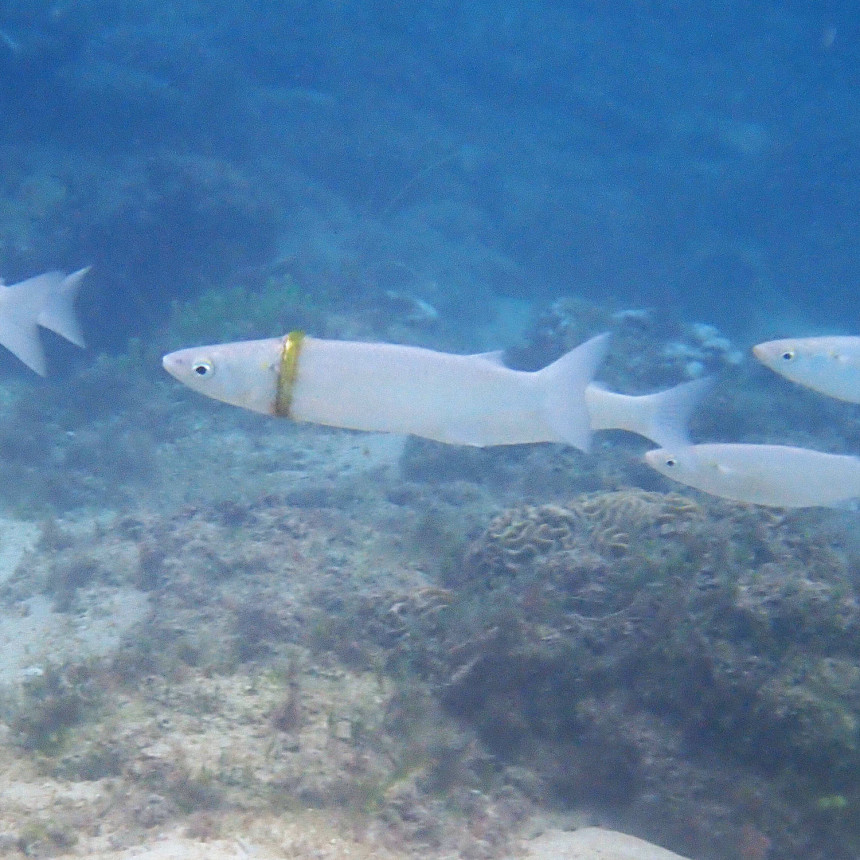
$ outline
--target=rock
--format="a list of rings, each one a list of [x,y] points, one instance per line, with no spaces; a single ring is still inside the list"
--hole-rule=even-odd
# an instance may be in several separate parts
[[[573,831],[551,830],[544,833],[527,843],[524,857],[528,860],[689,860],[673,852],[629,835],[597,827],[587,827]]]

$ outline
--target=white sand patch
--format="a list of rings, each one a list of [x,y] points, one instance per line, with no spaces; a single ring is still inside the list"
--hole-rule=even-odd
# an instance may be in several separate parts
[[[47,596],[39,594],[0,608],[0,686],[21,681],[29,675],[40,674],[47,663],[57,663],[107,655],[117,647],[124,633],[145,617],[148,610],[148,599],[145,594],[129,588],[106,588],[99,590],[96,601],[80,614],[59,613],[54,611],[52,602]],[[0,517],[0,584],[8,581],[28,554],[36,550],[41,530],[37,523]]]
[[[28,674],[40,674],[42,669],[39,664],[45,653],[44,645],[51,636],[52,621],[49,600],[42,596],[36,596],[16,605],[12,610],[5,606],[0,613],[0,652],[3,656],[0,666],[0,685],[5,685],[24,678]]]
[[[121,851],[112,851],[89,853],[87,857],[105,860],[240,860],[253,857],[257,860],[275,860],[275,855],[259,851],[255,846],[245,845],[235,840],[215,840],[207,842],[199,842],[179,837],[164,839],[151,845],[132,848]]]
[[[0,583],[5,582],[14,572],[25,553],[33,550],[40,534],[39,526],[35,523],[0,517]]]
[[[103,590],[99,607],[80,615],[53,612],[50,599],[42,595],[36,595],[11,607],[5,606],[0,609],[0,686],[23,680],[29,675],[40,675],[46,665],[108,655],[117,648],[124,634],[135,624],[144,620],[149,609],[147,595],[132,589]]]
[[[287,857],[296,860],[404,860],[409,855],[386,848],[368,834],[359,839],[342,831],[335,819],[326,821],[317,812],[298,813],[289,818],[246,820],[245,826],[249,832],[233,837],[202,841],[175,834],[161,833],[145,844],[119,850],[98,847],[98,840],[82,840],[73,854],[54,855],[60,860],[67,857],[80,857],[82,849],[91,860],[243,860],[248,857],[257,860],[282,860]],[[688,860],[679,855],[629,835],[594,827],[570,832],[558,831],[547,832],[528,843],[526,853],[517,855],[518,860]],[[456,855],[427,852],[427,860],[457,860]]]
[[[526,853],[523,860],[688,860],[680,855],[632,836],[614,831],[596,827],[588,827],[573,831],[551,830],[526,843]]]

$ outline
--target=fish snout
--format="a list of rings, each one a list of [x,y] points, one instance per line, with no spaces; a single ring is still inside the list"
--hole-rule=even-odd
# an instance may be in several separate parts
[[[174,352],[164,355],[162,359],[162,365],[165,371],[175,378],[179,379],[181,375],[181,370],[183,362],[183,358],[180,352]]]
[[[646,452],[643,456],[643,462],[655,469],[661,461],[665,453],[665,449],[661,448],[657,449],[653,449]]]
[[[763,364],[767,366],[771,366],[777,363],[777,359],[782,354],[791,352],[786,342],[782,341],[768,341],[757,344],[751,348],[755,357]]]

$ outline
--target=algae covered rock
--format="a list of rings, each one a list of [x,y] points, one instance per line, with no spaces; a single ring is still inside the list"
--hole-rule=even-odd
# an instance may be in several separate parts
[[[441,679],[443,700],[451,712],[470,721],[489,748],[505,760],[531,763],[553,794],[573,804],[592,803],[622,809],[670,845],[691,849],[708,841],[690,832],[689,821],[728,831],[734,855],[746,829],[772,828],[792,851],[845,823],[845,816],[819,810],[819,798],[850,795],[848,808],[858,801],[852,777],[860,766],[860,672],[857,668],[860,603],[850,558],[834,539],[814,539],[815,520],[711,502],[697,503],[682,495],[626,491],[583,495],[563,505],[518,506],[502,512],[470,546],[450,585],[454,593],[446,675]],[[778,785],[791,785],[794,820],[789,814]],[[803,814],[815,821],[816,835],[804,830]],[[702,763],[714,755],[720,763],[715,770]]]

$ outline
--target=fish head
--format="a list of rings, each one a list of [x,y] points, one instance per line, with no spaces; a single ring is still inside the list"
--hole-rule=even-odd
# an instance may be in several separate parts
[[[182,349],[165,355],[162,361],[164,369],[180,382],[200,394],[232,405],[267,414],[273,414],[280,366],[282,339],[255,340]]]
[[[680,447],[654,449],[645,453],[644,460],[651,468],[668,478],[695,487],[695,477],[703,467],[692,446]]]
[[[853,336],[819,336],[815,337],[777,340],[763,343],[753,347],[753,352],[760,361],[774,371],[788,379],[829,396],[855,403],[860,402],[860,338]]]
[[[806,384],[815,383],[818,375],[824,378],[829,374],[841,372],[846,368],[856,369],[858,345],[858,338],[850,336],[819,336],[811,337],[773,340],[753,346],[753,353],[760,361],[771,369],[791,379]]]
[[[779,373],[786,374],[790,372],[790,368],[802,362],[809,351],[799,339],[779,339],[760,343],[753,347],[753,352],[755,356],[762,364]]]

